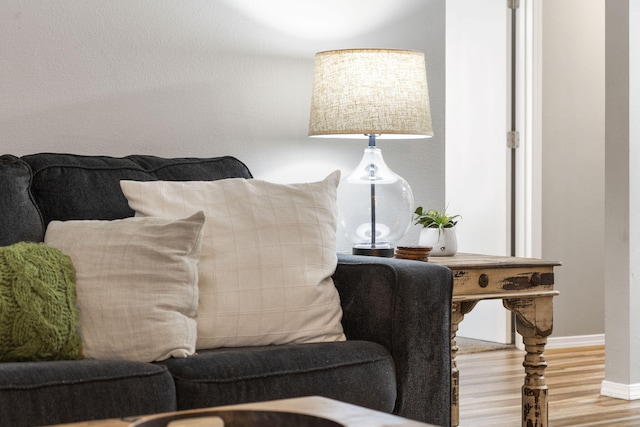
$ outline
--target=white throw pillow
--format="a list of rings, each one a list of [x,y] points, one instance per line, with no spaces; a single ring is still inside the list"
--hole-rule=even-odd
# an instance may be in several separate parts
[[[178,217],[203,209],[207,218],[204,231],[200,264],[198,327],[197,349],[345,340],[341,324],[342,312],[338,293],[331,278],[337,265],[336,246],[336,226],[337,220],[336,191],[340,175],[338,170],[319,182],[284,185],[259,180],[234,178],[216,181],[179,182],[163,181],[144,182],[120,181],[123,191],[136,215]]]
[[[45,243],[60,250],[70,256],[76,270],[76,285],[80,332],[82,339],[84,356],[88,358],[126,360],[149,362],[175,357],[186,357],[194,353],[197,335],[198,275],[198,260],[205,217],[201,211],[183,219],[153,218],[131,218],[109,221],[52,221],[46,230]]]

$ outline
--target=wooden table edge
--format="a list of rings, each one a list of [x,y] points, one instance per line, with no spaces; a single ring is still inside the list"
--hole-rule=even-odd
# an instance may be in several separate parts
[[[508,299],[529,298],[553,297],[558,295],[561,293],[556,290],[551,290],[549,291],[526,291],[506,293],[489,293],[485,294],[459,295],[453,295],[452,302],[473,301],[477,301],[491,299]]]
[[[452,269],[469,269],[492,268],[524,268],[540,266],[545,266],[552,267],[561,266],[562,262],[546,260],[537,258],[530,258],[506,256],[499,256],[478,254],[466,253],[458,253],[452,256],[445,256],[441,257],[433,256],[429,256],[428,261],[432,263],[446,266]]]
[[[403,427],[421,427],[434,426],[395,415],[319,396],[307,396],[296,398],[232,405],[221,406],[183,411],[175,411],[181,413],[196,413],[214,410],[264,410],[290,412],[323,417],[342,424],[346,427],[394,426]],[[134,422],[166,416],[168,414],[158,414],[146,416],[132,417],[120,419],[109,419],[57,425],[57,427],[128,427]]]

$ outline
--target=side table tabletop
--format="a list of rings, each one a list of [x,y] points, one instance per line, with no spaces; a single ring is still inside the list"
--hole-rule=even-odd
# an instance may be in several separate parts
[[[205,413],[212,410],[234,410],[279,411],[310,415],[324,418],[334,421],[347,427],[365,427],[378,426],[401,427],[436,427],[432,425],[407,419],[394,415],[377,411],[319,396],[306,397],[242,404],[186,411],[180,411],[180,413]],[[153,415],[146,417],[134,417],[122,419],[116,419],[98,420],[59,425],[56,427],[128,427],[131,423],[148,418],[158,417]]]
[[[456,362],[456,354],[458,350],[455,339],[459,324],[467,313],[471,311],[479,301],[489,299],[501,299],[505,308],[515,314],[517,332],[522,335],[526,353],[523,364],[525,371],[525,377],[522,389],[522,426],[548,427],[548,388],[544,375],[546,364],[543,353],[553,325],[553,297],[560,293],[554,289],[554,267],[562,265],[558,262],[529,258],[525,258],[471,254],[457,254],[450,257],[429,257],[429,262],[444,265],[451,269],[454,277],[451,338],[452,362],[452,426],[459,425],[459,374]]]

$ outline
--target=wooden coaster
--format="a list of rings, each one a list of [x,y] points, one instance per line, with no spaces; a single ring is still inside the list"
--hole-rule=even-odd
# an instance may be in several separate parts
[[[432,248],[431,246],[398,246],[396,249],[397,252],[405,252],[403,253],[412,252],[419,252],[423,253],[425,252],[429,252],[433,249]]]
[[[400,246],[396,248],[394,257],[401,259],[407,259],[423,261],[427,261],[432,248],[428,246]]]

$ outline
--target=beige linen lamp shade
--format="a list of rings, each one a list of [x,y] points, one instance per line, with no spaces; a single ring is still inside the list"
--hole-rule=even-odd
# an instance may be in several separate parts
[[[346,49],[316,53],[309,125],[309,137],[368,138],[368,144],[361,161],[354,171],[342,180],[338,189],[339,223],[346,239],[352,243],[352,254],[387,257],[394,256],[394,244],[405,235],[412,223],[413,207],[413,196],[409,184],[386,165],[380,150],[376,145],[376,138],[403,139],[425,138],[433,136],[424,53],[414,51],[387,49]]]
[[[404,139],[429,137],[433,136],[424,53],[415,51],[391,49],[344,49],[316,53],[309,127],[309,135],[313,136],[346,138],[351,137],[363,137],[367,135],[377,135],[381,138],[399,138]]]

